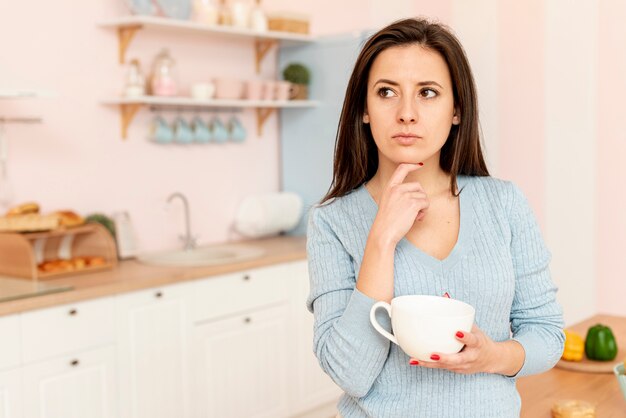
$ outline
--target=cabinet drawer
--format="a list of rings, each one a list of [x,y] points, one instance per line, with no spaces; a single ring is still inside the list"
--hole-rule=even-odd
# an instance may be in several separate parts
[[[194,295],[191,316],[194,321],[201,321],[245,311],[259,307],[284,301],[288,299],[288,272],[283,265],[279,265],[210,278],[198,282],[198,286]]]
[[[115,341],[114,302],[112,298],[103,298],[94,300],[25,313],[21,315],[23,362],[27,363],[82,349],[111,343]]]
[[[20,364],[20,342],[19,319],[18,315],[11,315],[9,316],[0,317],[0,365],[0,369],[11,368]]]
[[[70,353],[25,366],[22,370],[22,378],[24,418],[41,418],[52,417],[75,418],[118,418],[118,413],[115,381],[116,377],[115,350],[113,344],[88,350]]]

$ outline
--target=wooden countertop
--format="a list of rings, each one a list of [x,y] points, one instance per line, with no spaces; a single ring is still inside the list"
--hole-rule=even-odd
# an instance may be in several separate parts
[[[522,400],[521,418],[550,418],[552,405],[559,400],[573,399],[586,401],[596,405],[596,418],[626,418],[626,401],[621,392],[618,381],[613,373],[586,373],[555,368],[543,374],[525,377],[518,379],[517,384]],[[610,326],[619,343],[626,343],[626,317],[603,315],[596,315],[569,328],[576,331],[584,337],[588,328],[598,323]]]
[[[133,260],[119,262],[117,267],[111,270],[48,280],[44,282],[51,285],[72,286],[72,290],[13,300],[0,303],[0,315],[5,315],[48,307],[138,290],[240,271],[276,264],[306,259],[306,237],[284,236],[265,239],[241,242],[243,244],[248,244],[264,248],[266,252],[263,257],[247,261],[216,266],[198,267],[166,267],[145,265]]]

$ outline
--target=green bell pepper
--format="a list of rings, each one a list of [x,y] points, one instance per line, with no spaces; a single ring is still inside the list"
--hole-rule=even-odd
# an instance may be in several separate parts
[[[618,350],[616,341],[612,331],[609,327],[601,324],[597,324],[589,328],[585,341],[585,353],[587,357],[592,360],[607,361],[611,361],[616,357]]]

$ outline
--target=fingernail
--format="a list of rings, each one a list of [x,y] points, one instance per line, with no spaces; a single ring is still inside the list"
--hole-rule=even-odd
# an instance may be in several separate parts
[[[416,360],[412,360],[408,363],[411,365],[417,365],[420,363]]]
[[[440,359],[440,356],[436,354],[432,354],[434,355],[431,355],[430,359],[431,357],[431,359],[436,361]]]
[[[463,338],[464,336],[464,334],[463,333],[459,331],[459,332],[456,333],[456,336],[459,338]]]
[[[425,165],[421,162],[419,162],[418,165],[422,166]]]

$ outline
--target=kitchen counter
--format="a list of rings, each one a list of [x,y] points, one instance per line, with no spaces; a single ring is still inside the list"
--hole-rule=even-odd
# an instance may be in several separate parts
[[[543,374],[525,377],[518,379],[517,384],[522,400],[521,418],[550,418],[552,405],[559,400],[573,399],[586,401],[596,405],[596,417],[601,418],[626,418],[626,400],[621,393],[618,381],[613,373],[586,373],[555,368]],[[609,325],[612,329],[619,345],[626,343],[626,317],[603,315],[596,315],[567,329],[572,329],[585,337],[588,328],[598,323]],[[618,358],[615,362],[622,360]]]
[[[266,253],[260,258],[235,263],[201,267],[167,267],[142,264],[134,260],[122,261],[112,270],[76,275],[44,281],[48,285],[61,288],[70,286],[71,290],[19,299],[0,302],[0,315],[5,315],[48,307],[149,288],[173,284],[180,282],[220,275],[277,264],[306,259],[306,237],[281,236],[258,240],[244,241],[240,243],[262,247]]]

